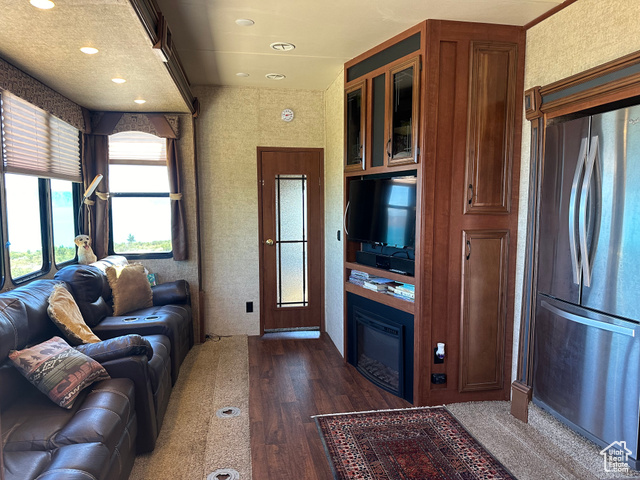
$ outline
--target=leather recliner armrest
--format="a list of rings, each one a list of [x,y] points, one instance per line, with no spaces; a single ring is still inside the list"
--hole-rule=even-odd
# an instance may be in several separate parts
[[[190,304],[190,297],[189,284],[184,280],[177,280],[179,281],[170,282],[157,285],[152,287],[153,299],[153,306],[159,306],[175,304]]]
[[[137,334],[132,334],[121,336],[101,341],[101,342],[78,345],[75,349],[101,363],[108,361],[132,356],[145,355],[147,359],[151,359],[153,355],[153,349],[149,341]]]
[[[106,361],[102,365],[112,378],[129,378],[134,382],[135,406],[138,428],[136,439],[137,453],[146,453],[154,450],[158,434],[156,414],[152,391],[148,361],[143,355],[134,355],[121,358],[116,358]],[[126,337],[119,337],[112,340],[115,340]],[[129,335],[134,337],[137,335]]]

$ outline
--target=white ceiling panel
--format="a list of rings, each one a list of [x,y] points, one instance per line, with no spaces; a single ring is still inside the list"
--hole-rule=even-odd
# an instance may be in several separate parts
[[[302,89],[325,89],[339,72],[344,62],[426,19],[442,19],[516,25],[524,25],[559,4],[562,0],[395,0],[267,0],[258,2],[249,0],[223,1],[159,0],[159,4],[168,19],[179,54],[184,61],[189,78],[193,84],[272,86],[273,82],[260,77],[263,72],[277,71],[286,75],[287,79],[277,83],[280,87]],[[268,45],[280,41],[293,43],[297,48],[292,52],[274,52]],[[239,27],[234,21],[239,18],[248,18],[256,21],[252,27]],[[235,77],[236,72],[251,73],[250,79]]]

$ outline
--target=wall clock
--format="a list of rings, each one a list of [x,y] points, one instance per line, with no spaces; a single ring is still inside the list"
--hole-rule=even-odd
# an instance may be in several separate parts
[[[291,122],[294,118],[294,112],[290,109],[286,108],[288,109],[284,109],[281,114],[281,119],[286,122]]]

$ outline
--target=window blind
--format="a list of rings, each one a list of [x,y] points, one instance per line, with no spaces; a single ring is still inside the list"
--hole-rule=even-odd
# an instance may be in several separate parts
[[[23,100],[7,92],[2,92],[0,99],[2,138],[3,167],[5,172],[34,175],[35,176],[82,182],[80,153],[79,132],[76,128]]]
[[[166,152],[166,139],[147,133],[135,131],[128,131],[115,134],[109,136],[109,163],[116,164],[161,165],[166,166],[167,159]]]

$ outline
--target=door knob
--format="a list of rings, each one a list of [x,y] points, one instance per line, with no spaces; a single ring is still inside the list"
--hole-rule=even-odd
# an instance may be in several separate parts
[[[274,241],[272,239],[268,239],[265,241],[266,245],[271,246],[275,245],[274,244]]]

